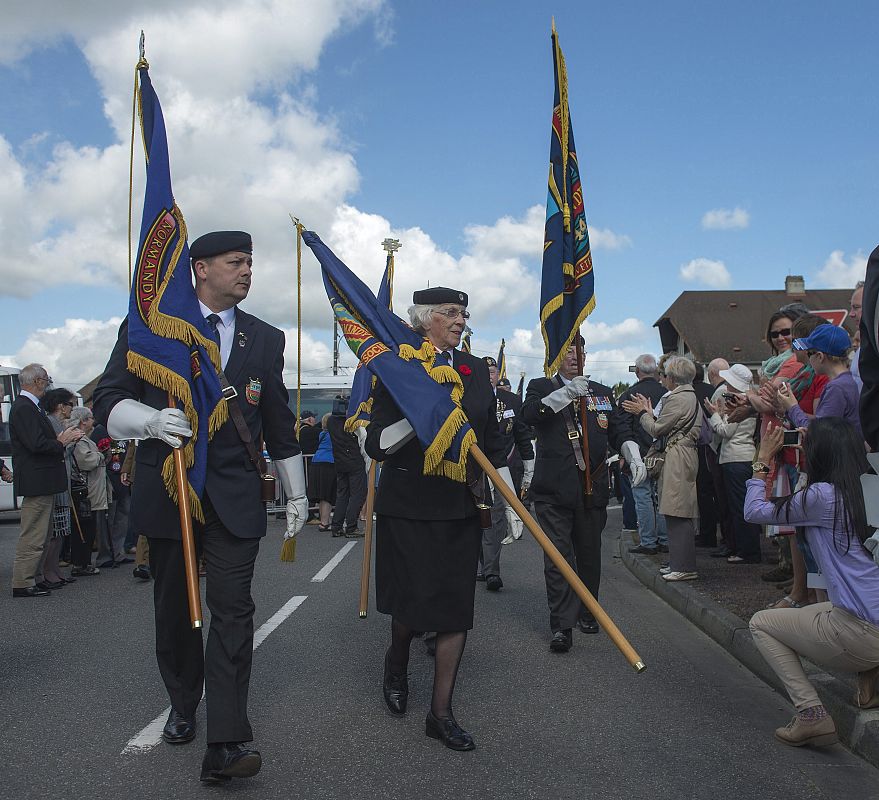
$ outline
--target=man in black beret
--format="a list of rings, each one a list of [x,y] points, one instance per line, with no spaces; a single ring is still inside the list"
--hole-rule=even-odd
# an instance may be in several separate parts
[[[305,524],[307,513],[303,460],[295,433],[295,416],[288,406],[288,394],[282,380],[284,333],[236,307],[249,293],[252,274],[252,244],[250,235],[240,231],[219,231],[195,239],[190,249],[197,298],[220,349],[222,368],[230,388],[225,393],[231,418],[215,433],[209,444],[206,483],[202,501],[205,522],[194,527],[206,568],[206,598],[212,621],[205,651],[200,628],[193,631],[189,618],[178,511],[165,489],[161,468],[172,448],[181,446],[181,436],[191,436],[188,420],[181,410],[168,408],[168,395],[127,371],[128,335],[127,320],[121,325],[118,340],[94,396],[95,416],[105,422],[112,438],[142,440],[137,450],[137,481],[133,487],[138,529],[149,537],[151,571],[155,581],[156,648],[160,671],[171,700],[171,713],[162,734],[169,744],[184,744],[195,737],[195,714],[204,686],[207,705],[207,747],[200,780],[213,783],[256,774],[262,765],[259,752],[244,746],[254,738],[246,711],[253,647],[253,612],[251,582],[260,539],[266,534],[266,512],[261,500],[261,479],[238,428],[253,442],[265,441],[287,497],[287,537],[294,536]]]

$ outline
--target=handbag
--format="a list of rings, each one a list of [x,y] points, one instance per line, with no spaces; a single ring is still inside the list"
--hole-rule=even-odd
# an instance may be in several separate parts
[[[698,410],[698,400],[697,398],[693,413],[682,427],[656,439],[651,445],[644,458],[644,462],[648,475],[651,479],[656,480],[660,478],[665,461],[667,451],[687,435],[694,425]]]
[[[92,514],[91,504],[88,495],[88,488],[87,479],[85,475],[80,469],[76,460],[75,453],[71,452],[72,464],[70,478],[70,491],[71,501],[78,519],[79,520],[90,519]]]

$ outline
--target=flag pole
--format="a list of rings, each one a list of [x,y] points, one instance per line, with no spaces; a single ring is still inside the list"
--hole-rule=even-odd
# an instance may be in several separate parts
[[[177,492],[178,505],[184,561],[185,577],[192,629],[202,629],[202,612],[195,544],[189,500],[189,490],[183,448],[177,447],[172,449]],[[168,399],[170,408],[176,408],[176,401],[169,392]]]
[[[359,616],[362,620],[367,617],[373,533],[374,532],[373,517],[374,502],[377,466],[374,459],[369,468],[366,505],[366,517],[363,555],[361,569],[361,578]],[[393,307],[393,284],[394,254],[401,246],[400,240],[387,238],[382,243],[383,248],[388,254],[389,307]]]
[[[591,466],[589,448],[587,411],[585,397],[580,397],[579,402],[579,419],[582,432],[581,442],[585,468],[584,495],[591,501],[593,492],[592,485]],[[577,375],[583,375],[585,358],[579,329],[575,335],[577,363]]]
[[[638,674],[646,669],[644,662],[594,597],[585,586],[582,581],[517,497],[514,492],[501,477],[478,446],[474,444],[469,451],[510,506],[516,512],[535,539],[575,592],[614,644]]]

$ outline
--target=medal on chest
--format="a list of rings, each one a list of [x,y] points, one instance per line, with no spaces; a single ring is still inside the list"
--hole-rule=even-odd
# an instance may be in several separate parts
[[[260,401],[262,388],[260,379],[251,377],[245,387],[245,396],[248,403],[254,406],[258,405]]]

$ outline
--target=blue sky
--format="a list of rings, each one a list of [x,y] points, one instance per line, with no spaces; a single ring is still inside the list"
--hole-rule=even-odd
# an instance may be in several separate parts
[[[545,203],[552,88],[550,18],[554,15],[568,66],[571,109],[593,243],[598,306],[585,329],[595,377],[622,378],[633,355],[659,347],[652,324],[684,289],[780,289],[787,273],[805,274],[808,286],[851,286],[877,241],[875,189],[879,175],[873,34],[879,22],[879,8],[865,3],[570,3],[559,6],[534,2],[282,3],[278,0],[154,5],[147,17],[94,0],[73,13],[59,1],[53,14],[21,15],[0,41],[0,165],[9,178],[0,190],[0,222],[11,257],[0,270],[0,313],[4,322],[3,361],[45,360],[57,378],[83,382],[99,371],[113,338],[114,319],[125,313],[127,133],[137,29],[145,27],[152,77],[167,112],[176,197],[194,233],[219,226],[252,229],[265,266],[246,308],[289,330],[295,325],[291,276],[292,241],[286,211],[297,213],[374,286],[381,268],[380,240],[390,233],[402,239],[397,282],[402,294],[426,282],[458,283],[473,296],[476,350],[495,352],[501,335],[509,340],[511,371],[539,372],[541,343],[535,331],[542,233],[535,207]],[[307,370],[328,366],[330,319],[313,264],[307,262]],[[222,141],[215,120],[238,117]],[[215,40],[202,8],[218,18]],[[201,37],[205,52],[192,52],[192,37]],[[706,227],[703,218],[714,209],[715,226]]]

